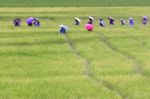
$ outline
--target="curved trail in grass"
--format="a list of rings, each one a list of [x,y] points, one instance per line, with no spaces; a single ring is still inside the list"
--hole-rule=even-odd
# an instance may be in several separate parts
[[[100,37],[100,41],[104,43],[108,48],[115,52],[120,54],[130,61],[132,61],[134,63],[133,70],[136,74],[140,74],[142,76],[149,77],[149,74],[144,73],[144,71],[142,67],[143,67],[141,62],[138,60],[133,56],[132,55],[120,50],[108,41],[106,36],[105,35],[101,33],[102,34],[98,37]]]
[[[98,84],[102,84],[104,87],[112,92],[114,92],[123,99],[128,99],[129,97],[122,91],[111,83],[107,81],[102,79],[98,79],[95,77],[93,71],[92,73],[92,69],[91,60],[87,59],[86,57],[82,56],[80,52],[77,51],[73,44],[73,43],[65,33],[64,36],[64,37],[68,45],[73,53],[79,58],[80,58],[84,59],[85,65],[85,75],[87,76],[92,80]]]

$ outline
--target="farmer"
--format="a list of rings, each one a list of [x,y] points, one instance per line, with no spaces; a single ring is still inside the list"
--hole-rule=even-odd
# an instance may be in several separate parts
[[[20,26],[21,24],[21,19],[19,18],[17,18],[13,20],[14,27],[15,26]]]
[[[130,17],[129,20],[129,25],[132,26],[134,25],[134,21],[133,18]]]
[[[75,25],[80,25],[81,21],[79,18],[75,17],[74,21],[75,19]]]
[[[105,23],[103,19],[101,17],[99,20],[99,25],[102,27],[106,26],[105,25]]]
[[[125,25],[126,24],[124,19],[120,19],[121,25]]]
[[[89,19],[88,24],[93,24],[94,18],[90,16],[88,17]]]
[[[64,34],[70,29],[65,25],[59,25],[60,29],[60,31],[58,31],[62,34]]]
[[[94,18],[90,16],[88,18],[89,20],[87,24],[85,24],[85,29],[88,31],[93,31],[94,27],[93,22]]]
[[[142,22],[144,26],[145,25],[148,23],[148,17],[147,16],[143,16]]]
[[[114,18],[110,17],[109,18],[108,16],[109,22],[110,25],[114,25],[115,23],[115,22]]]
[[[40,22],[38,18],[34,18],[33,22],[34,26],[40,26]]]
[[[34,18],[32,17],[30,17],[26,19],[26,24],[27,22],[28,26],[32,26],[34,21]]]

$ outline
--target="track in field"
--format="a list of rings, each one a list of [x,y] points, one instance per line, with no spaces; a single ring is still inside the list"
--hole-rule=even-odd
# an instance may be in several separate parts
[[[73,53],[79,58],[80,58],[84,59],[85,65],[85,75],[87,76],[92,80],[98,84],[102,84],[104,87],[113,92],[114,92],[123,99],[128,99],[129,98],[125,93],[115,86],[109,82],[105,80],[101,79],[99,79],[95,78],[94,73],[93,74],[92,69],[91,60],[87,59],[86,57],[82,56],[80,52],[76,50],[76,49],[73,44],[73,40],[72,42],[69,37],[65,34],[64,33],[64,37],[66,41],[66,42],[70,48]]]
[[[109,42],[107,39],[107,37],[103,34],[101,32],[101,35],[99,35],[100,41],[104,43],[108,48],[115,52],[120,54],[128,60],[133,62],[134,63],[133,67],[133,71],[137,74],[140,74],[142,76],[149,77],[149,75],[144,73],[143,67],[142,63],[133,56],[127,53],[120,50]]]

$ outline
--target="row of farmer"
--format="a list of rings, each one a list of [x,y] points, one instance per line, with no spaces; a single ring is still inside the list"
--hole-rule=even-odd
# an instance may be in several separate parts
[[[109,25],[115,25],[115,19],[112,17],[108,17],[109,23]],[[142,22],[145,26],[147,24],[149,20],[147,16],[143,16],[142,21]],[[105,21],[101,18],[99,18],[99,25],[102,27],[106,26],[105,25]],[[81,20],[80,19],[76,17],[75,20],[75,25],[79,25],[81,22]],[[129,20],[129,25],[132,25],[130,26],[134,25],[134,19],[130,17]],[[89,19],[88,24],[93,24],[94,18],[90,16]],[[126,25],[126,21],[124,19],[120,19],[121,26],[122,25]]]
[[[40,26],[40,22],[38,18],[37,18],[30,17],[26,19],[26,24],[27,22],[28,26],[32,26],[32,25],[36,26]],[[14,26],[20,26],[21,24],[21,19],[19,18],[17,18],[13,20]],[[115,23],[115,19],[112,17],[108,17],[109,23],[110,25],[114,25]],[[148,22],[148,17],[147,16],[143,16],[142,21],[142,22],[145,26]],[[99,25],[102,27],[106,26],[105,25],[105,21],[101,18],[99,18]],[[79,18],[75,17],[74,21],[75,19],[75,25],[80,25],[81,21]],[[134,25],[134,19],[130,17],[129,20],[129,25],[132,25],[130,26]],[[89,24],[93,24],[94,18],[90,16],[89,18],[88,16],[89,21],[88,22]],[[121,26],[122,25],[126,25],[126,21],[124,19],[120,19]]]
[[[89,18],[88,16],[88,21],[85,26],[85,29],[88,31],[93,31],[94,27],[93,23],[94,19],[94,18],[90,16]],[[60,25],[60,33],[64,33],[68,30],[70,29],[65,25]],[[115,19],[112,17],[108,17],[109,23],[109,25],[114,25],[115,23]],[[148,17],[147,16],[143,16],[142,22],[145,26],[148,22]],[[103,27],[105,26],[105,22],[101,17],[99,20],[99,24],[102,28]],[[80,19],[76,17],[75,20],[75,25],[80,25],[81,21]],[[129,25],[132,26],[134,25],[134,19],[130,17],[129,20]],[[121,26],[122,25],[126,25],[126,21],[124,19],[120,19]]]

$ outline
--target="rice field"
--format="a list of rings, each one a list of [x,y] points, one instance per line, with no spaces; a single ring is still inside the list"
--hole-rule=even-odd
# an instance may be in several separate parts
[[[32,8],[28,7],[25,8],[21,7],[11,8],[0,8],[1,17],[0,18],[0,99],[149,99],[150,97],[150,78],[150,38],[150,24],[143,26],[141,23],[142,16],[146,15],[150,17],[150,7],[95,7],[48,7],[41,8],[41,7]],[[41,23],[41,27],[28,27],[25,22],[25,19],[31,16],[40,18]],[[88,19],[86,18],[91,15],[95,18],[94,25],[95,26],[94,31],[90,32],[86,31],[84,27]],[[121,26],[119,20],[123,17],[128,24],[128,17],[133,17],[135,21],[135,26],[132,27],[128,25]],[[65,24],[71,29],[65,35],[59,34],[59,24]],[[22,20],[22,27],[14,27],[12,22],[15,17],[20,17]],[[116,24],[109,27],[107,17],[112,15],[116,20]],[[98,25],[98,20],[100,16],[106,21],[106,27],[102,28]],[[80,26],[74,26],[74,17],[78,17],[81,18],[82,22]]]

